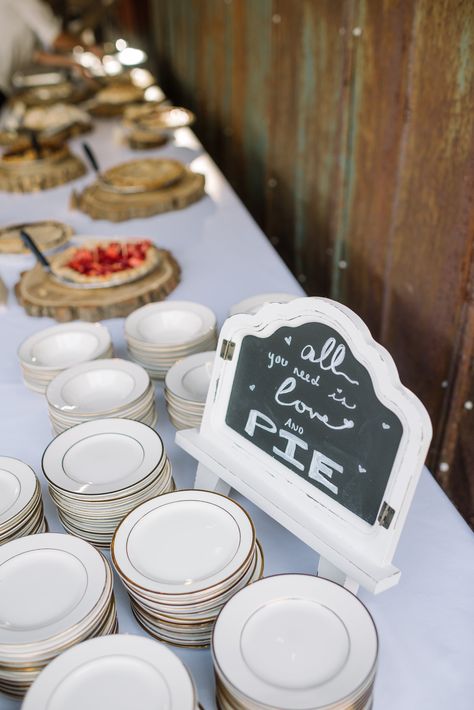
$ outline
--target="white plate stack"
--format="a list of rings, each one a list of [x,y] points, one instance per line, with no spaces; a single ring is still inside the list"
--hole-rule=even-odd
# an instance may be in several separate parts
[[[42,461],[43,471],[48,482],[51,496],[58,509],[60,520],[67,531],[97,546],[109,546],[115,530],[127,513],[146,500],[174,490],[171,466],[159,434],[145,424],[131,420],[111,418],[95,420],[72,427],[55,438],[45,450]]]
[[[0,461],[0,545],[20,537],[45,532],[47,528],[44,513],[40,485],[35,473],[29,466],[17,459],[1,456]]]
[[[375,677],[378,649],[377,631],[369,613],[357,597],[333,582],[309,575],[289,574],[265,578],[236,594],[224,607],[215,626],[212,642],[212,650],[216,681],[216,699],[220,710],[265,710],[270,707],[276,710],[292,710],[299,708],[325,710],[368,710],[372,705],[372,694]]]
[[[149,710],[153,709],[174,710],[197,710],[198,706],[196,693],[191,675],[181,661],[171,650],[151,639],[128,634],[91,639],[75,646],[50,663],[29,689],[22,706],[23,710],[121,710]]]
[[[229,498],[212,492],[196,490],[175,491],[146,502],[131,512],[118,527],[111,545],[112,560],[130,596],[133,613],[143,628],[160,640],[181,646],[204,646],[209,644],[215,621],[223,605],[235,592],[261,577],[263,570],[263,555],[257,542],[252,521],[244,509]]]
[[[154,388],[146,371],[137,364],[117,358],[88,362],[69,368],[54,378],[47,388],[46,395],[53,431],[57,434],[73,426],[93,419],[109,417],[131,419],[142,422],[153,427],[157,420]]]
[[[294,294],[282,293],[263,293],[245,299],[231,307],[229,314],[231,316],[239,314],[247,314],[254,315],[261,309],[264,304],[269,303],[287,303],[303,295],[298,296]]]
[[[172,365],[179,360],[191,354],[215,349],[217,340],[216,317],[210,309],[202,305],[185,301],[169,301],[149,304],[133,312],[125,321],[125,336],[130,354],[133,360],[142,365],[153,379],[163,379]]]
[[[22,696],[44,667],[54,658],[74,644],[91,637],[114,633],[117,629],[112,572],[105,558],[88,543],[69,535],[47,533],[14,540],[0,547],[0,562],[2,589],[0,600],[0,691],[16,696]]]
[[[54,326],[43,330],[29,337],[23,341],[18,350],[19,359],[24,381],[27,387],[35,392],[44,393],[50,381],[65,369],[83,362],[112,357],[113,351],[110,335],[106,327],[98,323],[86,323],[78,321]]]
[[[182,429],[199,427],[202,419],[216,351],[207,351],[202,353],[191,355],[177,362],[166,374],[164,391],[167,409],[171,421],[177,429]]]

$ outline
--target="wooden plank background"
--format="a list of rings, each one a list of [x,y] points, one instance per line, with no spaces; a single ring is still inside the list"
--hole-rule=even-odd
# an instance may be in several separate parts
[[[375,338],[388,347],[398,366],[403,383],[416,392],[430,411],[435,432],[428,464],[466,518],[474,523],[474,493],[473,374],[474,128],[474,2],[468,0],[164,0],[150,0],[153,20],[152,37],[163,87],[172,99],[196,111],[198,135],[260,225],[310,294],[326,295],[346,303],[367,322]]]

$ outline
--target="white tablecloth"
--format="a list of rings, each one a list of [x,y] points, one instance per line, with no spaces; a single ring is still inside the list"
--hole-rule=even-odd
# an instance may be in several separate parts
[[[398,587],[375,597],[361,590],[360,597],[373,614],[380,636],[380,661],[376,685],[375,710],[471,710],[474,702],[474,536],[426,469],[422,476],[395,559],[403,574]],[[222,324],[232,304],[255,293],[273,291],[301,293],[301,289],[189,129],[178,132],[176,142],[158,153],[175,157],[206,173],[208,196],[186,210],[116,225],[92,220],[68,208],[71,185],[32,195],[0,195],[0,225],[45,218],[62,220],[72,225],[78,234],[146,236],[172,251],[182,266],[182,281],[170,298],[191,300],[211,306]],[[44,398],[27,390],[22,383],[16,356],[18,345],[25,337],[52,324],[51,320],[26,316],[11,293],[7,309],[0,313],[0,453],[22,459],[33,467],[43,482],[40,463],[42,453],[52,437]],[[253,517],[265,554],[265,574],[285,572],[314,572],[318,561],[314,552],[249,503],[242,501]],[[192,487],[195,462],[174,444],[174,431],[167,418],[161,386],[157,386],[157,398],[160,415],[157,428],[163,436],[179,487]],[[201,703],[208,710],[214,709],[212,665],[209,650],[176,650],[195,678]],[[88,139],[95,150],[103,168],[130,157],[130,151],[119,143],[118,127],[104,121]],[[143,634],[133,619],[121,581],[116,579],[115,590],[118,601],[120,632]],[[0,256],[0,273],[9,287],[16,283],[19,271],[34,262],[31,257]],[[125,356],[122,318],[106,321],[119,356]],[[61,531],[50,498],[44,488],[45,509],[52,531]],[[17,708],[19,704],[0,695],[0,710]],[[90,173],[73,186],[83,186],[93,179]],[[80,141],[72,144],[79,151]]]

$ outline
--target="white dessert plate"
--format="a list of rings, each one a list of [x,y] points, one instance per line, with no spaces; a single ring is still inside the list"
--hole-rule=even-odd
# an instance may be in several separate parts
[[[353,695],[373,674],[377,657],[378,642],[376,628],[368,611],[356,597],[342,587],[325,579],[306,575],[289,574],[264,578],[240,591],[228,602],[219,615],[213,634],[213,657],[217,669],[231,686],[256,703],[285,710],[305,710],[309,708],[330,707]]]
[[[163,460],[164,454],[163,443],[158,433],[143,423],[132,420],[111,418],[93,420],[70,428],[55,438],[45,450],[42,461],[43,471],[49,483],[68,492],[91,495],[108,493],[126,489],[144,479],[157,468]]]
[[[205,403],[209,387],[215,354],[215,351],[208,351],[191,355],[177,362],[168,372],[165,379],[165,385],[175,396],[187,401],[192,402]]]
[[[20,346],[18,352],[19,359],[29,368],[33,369],[50,370],[64,369],[85,361],[94,360],[110,348],[111,342],[108,330],[99,323],[91,323],[75,322],[50,327],[41,331],[26,339]]]
[[[16,539],[0,547],[0,584],[2,591],[0,598],[0,648],[2,652],[11,645],[15,646],[40,642],[67,630],[83,621],[94,608],[100,599],[106,583],[106,569],[102,557],[92,546],[80,539],[67,535],[52,533],[45,533]]]
[[[116,359],[105,359],[81,364],[65,370],[52,380],[48,386],[46,394],[49,405],[70,415],[97,415],[103,412],[107,412],[121,409],[131,404],[144,395],[150,384],[149,375],[138,365],[118,358]]]
[[[35,492],[37,484],[37,479],[33,470],[27,465],[18,459],[2,456],[0,459],[0,527],[5,523],[12,520],[16,516],[26,507],[31,500]]]
[[[125,321],[125,334],[138,341],[152,344],[160,348],[171,348],[191,342],[204,336],[216,326],[216,319],[214,313],[208,308],[200,304],[184,301],[169,301],[149,304],[133,312]]]
[[[157,593],[173,595],[188,594],[204,590],[229,578],[239,570],[254,551],[255,531],[248,514],[234,501],[215,493],[197,490],[184,490],[162,495],[147,502],[136,508],[125,518],[117,529],[112,544],[112,559],[120,575],[137,587]]]
[[[129,710],[134,707],[143,710],[194,710],[197,706],[196,694],[191,676],[179,658],[165,646],[151,639],[129,634],[100,637],[86,641],[65,652],[51,662],[32,685],[25,698],[22,706],[23,710],[99,710]]]
[[[263,293],[247,298],[236,304],[230,309],[229,315],[232,316],[238,314],[255,314],[266,303],[286,303],[300,297],[299,295],[284,293]]]

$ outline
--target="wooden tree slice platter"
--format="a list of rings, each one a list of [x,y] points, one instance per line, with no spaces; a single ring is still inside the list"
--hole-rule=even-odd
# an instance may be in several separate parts
[[[31,270],[22,273],[19,281],[14,288],[18,301],[29,315],[51,317],[61,322],[79,319],[87,321],[96,321],[109,318],[128,316],[135,309],[147,303],[162,300],[178,285],[180,278],[180,267],[170,252],[159,249],[160,261],[156,269],[137,281],[107,289],[91,289],[83,290],[71,288],[54,280],[38,264]]]
[[[32,169],[31,165],[0,165],[0,190],[11,192],[20,192],[24,193],[45,190],[71,181],[85,174],[86,170],[84,163],[74,155],[68,153],[61,161],[52,161],[44,160],[38,161],[38,165]]]
[[[87,187],[81,194],[73,193],[71,201],[71,207],[79,209],[95,219],[104,219],[115,222],[136,218],[142,218],[169,211],[183,208],[200,199],[205,193],[205,179],[203,175],[192,171],[186,168],[183,178],[170,186],[158,190],[135,193],[119,193],[102,186],[98,181]]]
[[[169,138],[167,134],[138,130],[132,130],[128,136],[128,144],[131,149],[136,150],[145,150],[152,149],[163,146],[168,142]]]

